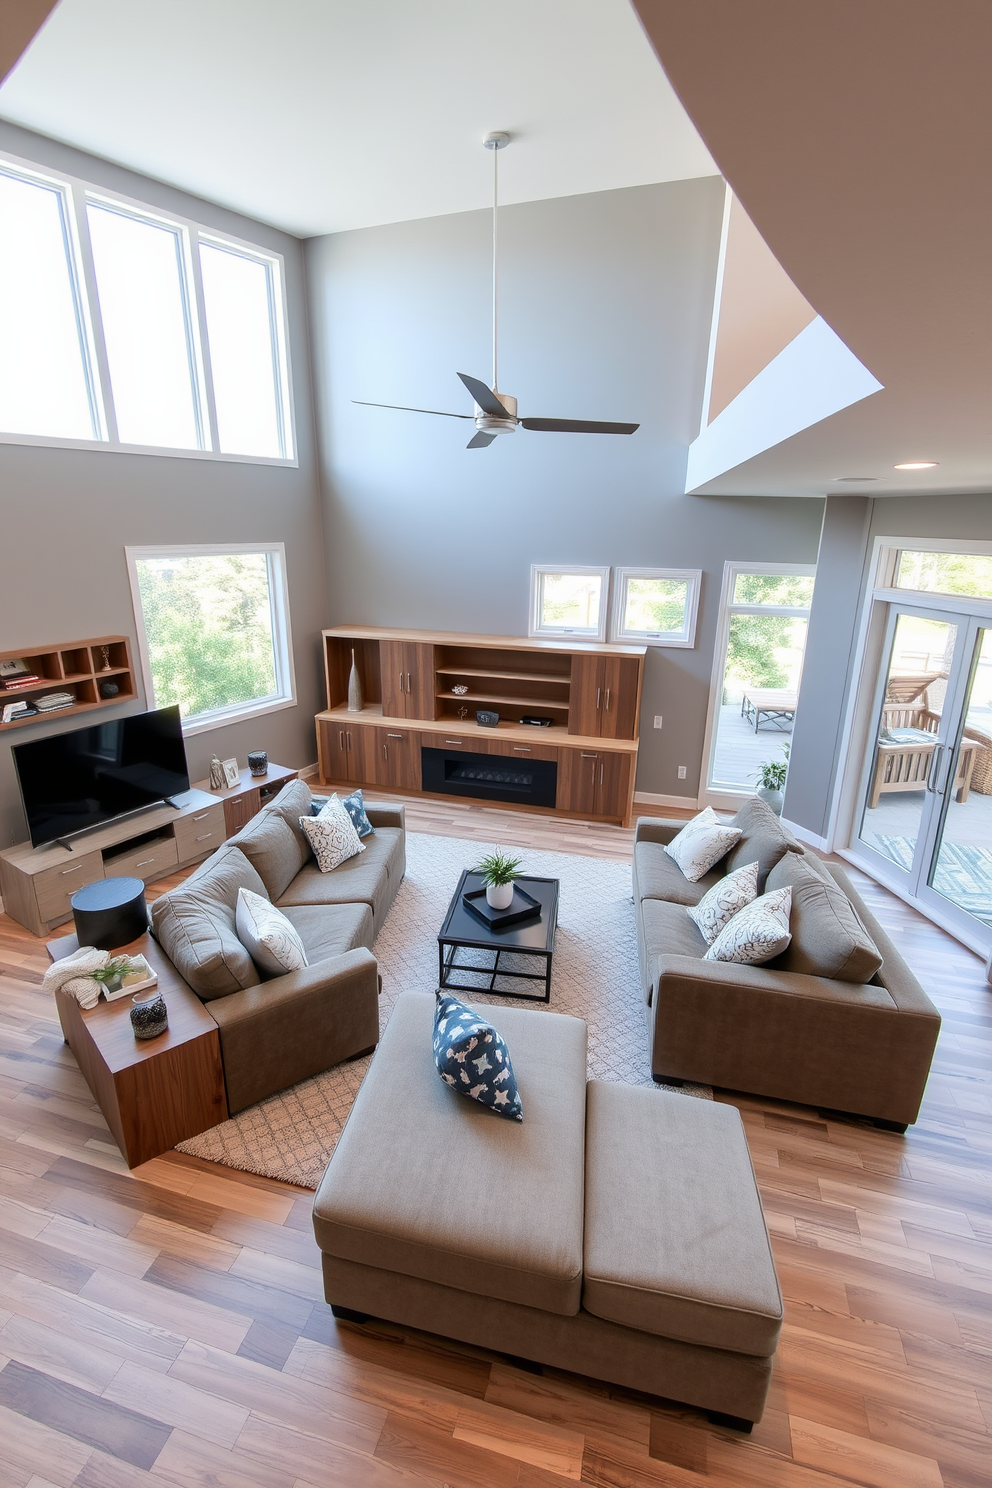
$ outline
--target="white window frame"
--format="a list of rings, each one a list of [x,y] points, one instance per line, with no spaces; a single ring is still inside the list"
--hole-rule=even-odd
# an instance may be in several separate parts
[[[583,640],[605,643],[610,607],[610,566],[600,566],[553,564],[531,564],[528,636],[565,639],[571,637]],[[601,598],[598,625],[595,630],[589,628],[559,625],[549,625],[542,622],[543,594],[543,578],[549,574],[574,575],[598,575],[601,580]]]
[[[9,444],[147,454],[177,458],[298,467],[295,427],[295,408],[288,345],[288,309],[284,255],[220,232],[188,218],[160,211],[146,203],[111,192],[67,173],[51,174],[23,159],[3,152],[0,156],[0,170],[64,194],[67,229],[66,252],[79,321],[82,360],[97,437],[87,440],[0,430],[0,444]],[[193,449],[122,443],[118,437],[108,363],[86,216],[88,202],[172,231],[178,234],[184,273],[180,284],[185,304],[192,393],[203,447]],[[223,452],[219,448],[199,254],[199,242],[222,248],[262,264],[267,268],[274,371],[276,375],[277,421],[283,455],[263,456]]]
[[[296,685],[286,571],[285,544],[277,543],[160,544],[125,548],[135,620],[137,643],[146,700],[150,707],[154,705],[154,688],[136,564],[141,559],[198,556],[221,556],[259,552],[267,554],[273,650],[277,692],[269,698],[252,700],[192,716],[182,721],[183,734],[189,736],[296,706]]]
[[[735,604],[732,598],[739,574],[792,575],[800,577],[815,577],[817,565],[797,563],[767,563],[751,561],[725,561],[703,752],[703,767],[699,804],[736,809],[743,798],[753,793],[745,788],[710,784],[717,739],[719,715],[722,700],[731,615],[735,613],[752,613],[809,618],[810,606],[787,606]]]
[[[695,635],[701,584],[702,571],[697,569],[629,567],[621,567],[614,570],[611,640],[616,643],[642,643],[660,647],[693,648],[695,644]],[[657,632],[624,628],[623,622],[628,582],[633,579],[670,579],[685,582],[687,587],[684,623],[681,631]]]

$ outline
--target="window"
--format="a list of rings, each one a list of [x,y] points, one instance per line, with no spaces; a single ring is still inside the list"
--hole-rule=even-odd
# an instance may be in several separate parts
[[[226,458],[292,461],[294,457],[281,259],[244,244],[203,234],[193,222],[164,218],[133,203],[99,194],[72,178],[53,180],[11,162],[0,161],[0,435],[7,442],[58,441]]]
[[[760,763],[787,759],[797,705],[815,571],[812,565],[726,564],[724,594],[710,712],[708,790],[730,794],[754,791]]]
[[[694,645],[695,630],[701,575],[699,570],[622,568],[617,570],[612,638],[615,642],[642,641],[656,645],[688,648]]]
[[[974,553],[906,549],[898,551],[898,560],[895,566],[894,587],[931,593],[980,598],[992,598],[992,556]]]
[[[529,634],[535,636],[573,636],[603,641],[605,636],[610,567],[553,566],[531,565],[531,597]]]
[[[258,545],[127,549],[142,665],[149,705],[159,707],[179,704],[186,734],[290,705],[295,701],[283,545]]]

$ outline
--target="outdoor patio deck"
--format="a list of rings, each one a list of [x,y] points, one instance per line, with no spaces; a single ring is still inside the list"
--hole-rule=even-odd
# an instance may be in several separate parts
[[[792,726],[778,727],[763,720],[758,732],[741,716],[740,703],[731,703],[721,707],[714,764],[714,780],[722,785],[753,790],[756,784],[759,765],[766,761],[784,760],[782,745],[791,741]]]

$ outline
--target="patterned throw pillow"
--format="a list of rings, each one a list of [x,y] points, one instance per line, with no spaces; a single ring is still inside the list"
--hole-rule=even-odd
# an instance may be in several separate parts
[[[309,964],[302,942],[295,928],[286,916],[261,895],[241,887],[238,891],[236,914],[236,930],[238,937],[259,970],[273,976],[304,968]]]
[[[697,882],[719,859],[725,855],[741,836],[741,829],[727,826],[720,823],[712,807],[707,807],[694,818],[664,847],[664,851],[674,860],[688,881]]]
[[[707,893],[697,905],[687,907],[687,913],[696,924],[708,944],[712,944],[722,929],[735,915],[758,898],[758,863],[754,862],[738,869],[727,875]]]
[[[334,795],[318,816],[300,816],[299,822],[311,845],[321,873],[331,871],[345,861],[365,850],[359,838],[351,817],[340,800]]]
[[[791,907],[792,888],[788,887],[766,893],[738,912],[727,924],[705,954],[703,959],[749,965],[763,964],[782,953],[790,944],[789,918]]]
[[[433,1041],[434,1058],[442,1079],[455,1090],[489,1108],[499,1115],[517,1121],[523,1120],[522,1106],[507,1048],[499,1033],[475,1011],[450,995],[437,991]]]
[[[369,819],[365,810],[362,790],[359,788],[351,794],[341,799],[341,803],[350,816],[359,838],[364,838],[374,832],[374,828]],[[330,799],[337,800],[336,794]]]

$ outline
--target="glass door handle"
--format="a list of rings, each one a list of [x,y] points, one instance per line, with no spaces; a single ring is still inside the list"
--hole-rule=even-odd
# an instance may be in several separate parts
[[[936,783],[945,746],[937,743],[931,757],[930,767],[927,778],[926,787],[929,793],[943,795],[943,790],[938,791]]]

